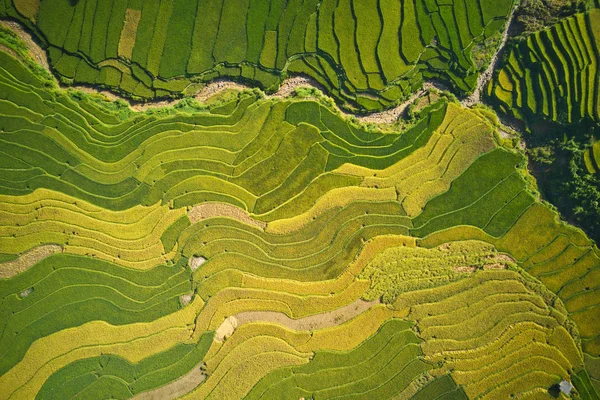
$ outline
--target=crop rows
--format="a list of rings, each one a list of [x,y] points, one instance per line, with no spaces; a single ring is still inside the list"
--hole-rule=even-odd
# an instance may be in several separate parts
[[[3,2],[0,15],[13,17],[30,27],[49,52],[51,67],[65,80],[79,83],[103,85],[138,99],[148,99],[193,91],[203,84],[221,76],[250,82],[265,88],[276,88],[287,74],[304,74],[313,78],[341,103],[351,108],[366,111],[387,107],[418,89],[424,79],[437,78],[444,80],[463,93],[473,91],[477,78],[477,71],[471,55],[473,47],[501,31],[511,10],[512,1],[462,1],[408,0],[400,2],[385,0],[276,1],[270,4],[264,2],[223,0],[208,4],[198,1],[180,1],[128,2],[120,0],[91,0],[72,2],[67,0],[33,1],[35,7],[24,7],[21,0]]]
[[[274,371],[261,380],[248,395],[248,399],[278,399],[282,393],[295,397],[311,396],[316,399],[351,398],[364,398],[374,396],[381,398],[389,398],[402,393],[417,376],[428,370],[430,366],[421,359],[422,354],[418,344],[419,340],[410,328],[410,323],[397,320],[390,320],[384,324],[376,334],[351,351],[342,353],[324,352],[317,352],[314,357],[308,364]]]
[[[421,112],[414,124],[400,131],[383,132],[350,122],[330,107],[313,100],[264,99],[249,91],[192,113],[179,109],[124,114],[105,104],[44,86],[23,63],[0,51],[0,153],[0,269],[32,250],[52,245],[63,251],[35,261],[0,281],[0,398],[126,398],[174,384],[181,390],[186,375],[201,368],[203,378],[178,394],[186,398],[337,398],[503,398],[511,396],[542,396],[550,386],[566,378],[594,399],[600,350],[598,278],[600,252],[582,232],[559,221],[555,212],[537,200],[523,169],[524,159],[517,151],[499,146],[493,122],[476,109],[467,110],[444,97]],[[275,33],[285,22],[293,31],[295,23],[282,17],[309,4],[291,2],[267,9]],[[304,318],[332,320],[331,313],[360,304],[353,316],[327,325],[302,326]],[[428,9],[438,30],[448,20],[448,5],[403,2]],[[143,6],[181,17],[182,24],[193,22],[177,3],[160,1]],[[275,35],[263,62],[287,63],[284,43]],[[157,31],[148,33],[143,9],[136,30],[162,42],[170,36],[169,18]],[[370,15],[365,4],[335,11],[324,1],[318,13]],[[365,49],[376,39],[357,25],[335,25],[334,29],[357,29]],[[225,53],[213,44],[213,57],[246,56],[235,45]],[[215,36],[217,45],[222,30],[232,33],[242,28],[221,22]],[[229,13],[246,13],[224,1]],[[359,54],[361,63],[378,61]],[[147,54],[155,57],[156,47],[147,47]],[[265,320],[265,313],[282,317]]]
[[[50,334],[94,320],[103,320],[115,325],[122,325],[153,320],[172,313],[180,308],[180,296],[191,293],[192,289],[189,272],[181,264],[176,266],[159,266],[147,271],[130,270],[87,257],[60,254],[43,260],[27,271],[8,281],[0,281],[3,302],[0,344],[0,374],[4,374],[23,357],[28,347],[36,340]]]
[[[0,187],[0,194],[23,195],[41,187],[64,192],[108,209],[122,210],[138,204],[149,205],[172,202],[179,207],[210,200],[230,203],[271,220],[288,216],[300,208],[306,210],[319,194],[337,187],[358,185],[359,179],[340,175],[334,170],[345,162],[382,169],[408,155],[426,142],[444,116],[444,104],[430,110],[419,124],[404,135],[370,134],[363,129],[352,126],[331,111],[315,102],[276,102],[256,99],[255,95],[247,94],[226,105],[207,113],[190,115],[182,114],[166,118],[138,115],[118,123],[100,120],[65,96],[56,102],[45,101],[37,94],[44,90],[16,82],[5,69],[0,83],[5,89],[1,103],[3,138],[2,154],[6,156]],[[269,176],[263,177],[257,171],[270,171]],[[29,73],[15,62],[14,68],[20,68],[23,74]],[[39,157],[40,152],[45,152],[49,156]],[[21,154],[19,160],[10,154]],[[27,76],[36,84],[34,76]]]
[[[526,41],[517,44],[509,50],[504,64],[488,87],[488,95],[499,104],[502,111],[520,118],[535,117],[562,123],[575,123],[585,120],[598,121],[600,106],[598,96],[598,34],[597,29],[600,13],[596,8],[585,14],[578,14],[564,20],[550,28],[529,36]]]
[[[131,363],[125,359],[112,355],[104,355],[73,362],[54,373],[44,384],[36,398],[43,399],[68,398],[128,398],[134,395],[163,385],[168,382],[177,378],[196,366],[202,360],[211,344],[212,338],[211,333],[205,333],[196,344],[178,344],[156,355],[145,358],[137,363]]]
[[[448,190],[452,181],[462,174],[477,157],[494,148],[493,128],[474,113],[462,109],[455,104],[449,103],[444,119],[438,128],[431,136],[428,142],[406,158],[399,160],[393,165],[382,170],[353,166],[349,164],[342,165],[338,172],[346,174],[364,177],[361,186],[376,188],[395,188],[398,194],[398,199],[409,216],[419,215],[429,199]]]
[[[114,325],[101,321],[92,321],[79,326],[59,331],[35,341],[29,349],[22,360],[0,378],[0,390],[3,398],[34,398],[45,382],[55,371],[72,362],[86,358],[96,357],[106,354],[113,354],[132,363],[137,363],[147,357],[167,350],[180,343],[191,343],[189,338],[193,331],[192,325],[197,311],[202,306],[202,302],[194,301],[188,307],[152,321],[125,325]]]
[[[174,248],[176,237],[171,237],[179,231],[171,233],[169,229],[176,228],[182,224],[189,224],[184,210],[170,210],[168,206],[158,204],[148,207],[139,206],[122,211],[108,211],[79,199],[58,192],[42,189],[23,196],[0,196],[0,248],[5,252],[9,249],[16,255],[45,243],[59,244],[68,253],[94,256],[137,269],[148,269],[171,258],[175,253]]]
[[[495,238],[479,230],[468,227],[458,227],[434,234],[424,240],[422,246],[435,246],[448,241],[469,238],[482,240],[494,244],[499,250],[509,252],[528,273],[535,277],[548,288],[547,296],[552,299],[561,298],[560,306],[577,324],[584,351],[596,355],[600,349],[600,339],[592,321],[596,319],[600,310],[600,302],[595,281],[600,260],[597,248],[584,236],[582,232],[566,226],[557,221],[557,215],[540,204],[534,204],[526,210],[506,234],[500,238]]]
[[[600,143],[596,142],[584,152],[584,162],[587,169],[589,173],[597,173],[600,169]]]
[[[417,247],[398,247],[386,249],[378,254],[366,267],[358,278],[371,280],[370,289],[362,296],[369,300],[381,299],[383,303],[393,303],[401,293],[433,287],[441,285],[464,278],[477,269],[505,268],[512,262],[497,254],[493,245],[473,240],[447,243],[435,249],[429,249]]]
[[[513,271],[489,271],[476,272],[471,278],[437,288],[407,293],[396,300],[395,307],[411,307],[407,318],[416,321],[421,336],[425,341],[422,346],[425,359],[434,362],[445,361],[442,367],[434,371],[434,375],[450,372],[455,381],[463,387],[469,398],[502,398],[529,394],[545,390],[558,380],[566,378],[573,369],[577,370],[582,367],[582,357],[565,324],[566,315],[547,304],[539,294],[529,288],[520,275]]]

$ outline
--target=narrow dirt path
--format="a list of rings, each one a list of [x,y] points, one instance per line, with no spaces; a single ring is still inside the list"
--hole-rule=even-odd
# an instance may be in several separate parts
[[[296,319],[290,318],[285,313],[270,311],[248,311],[239,313],[234,316],[228,317],[217,329],[215,335],[215,341],[221,342],[226,338],[232,335],[239,326],[249,323],[258,322],[274,323],[296,331],[310,331],[328,328],[340,325],[352,319],[376,305],[380,304],[379,300],[369,302],[359,299],[352,303],[340,308],[327,312]]]
[[[430,87],[432,87],[431,84],[426,83],[421,90],[416,92],[406,100],[394,108],[387,110],[370,114],[365,116],[360,116],[358,117],[350,113],[340,110],[342,114],[348,117],[353,117],[358,118],[362,123],[385,124],[392,124],[398,120],[409,106],[418,99],[426,95]]]
[[[342,324],[359,315],[374,306],[380,304],[380,300],[369,302],[359,299],[352,303],[332,311],[296,319],[292,319],[283,313],[270,311],[252,311],[242,312],[228,318],[216,329],[214,341],[221,343],[233,334],[238,327],[247,323],[262,322],[278,324],[290,329],[300,331],[309,331],[337,326]],[[136,395],[133,399],[138,400],[171,400],[182,396],[190,392],[204,381],[207,377],[200,363],[184,376],[168,384],[157,389]]]
[[[42,245],[34,248],[22,254],[17,258],[8,262],[0,263],[0,279],[5,279],[10,278],[25,271],[44,259],[58,252],[62,252],[63,248],[61,246],[49,244],[50,245]]]
[[[481,93],[485,86],[491,79],[496,68],[501,60],[501,56],[505,49],[506,42],[509,36],[510,29],[516,9],[514,6],[510,14],[501,37],[501,41],[486,70],[479,75],[476,87],[473,93],[461,102],[465,107],[471,107],[476,104],[481,102]]]
[[[131,399],[138,400],[167,400],[176,399],[190,392],[203,382],[207,377],[202,368],[203,363],[196,366],[189,372],[185,375],[170,383],[153,390],[136,395]]]

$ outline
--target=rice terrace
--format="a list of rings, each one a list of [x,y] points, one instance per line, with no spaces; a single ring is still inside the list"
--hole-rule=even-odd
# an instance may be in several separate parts
[[[600,399],[600,207],[600,1],[594,0],[0,0],[0,399],[40,399],[374,399]]]

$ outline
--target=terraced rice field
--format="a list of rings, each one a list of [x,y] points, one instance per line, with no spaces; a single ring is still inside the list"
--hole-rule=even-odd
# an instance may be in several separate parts
[[[573,398],[598,399],[600,390],[600,249],[580,230],[565,223],[538,195],[521,149],[499,135],[498,120],[482,107],[465,108],[445,92],[430,98],[405,125],[367,125],[345,116],[332,102],[320,97],[270,97],[258,90],[219,93],[198,106],[184,101],[177,106],[137,112],[116,103],[61,88],[7,41],[1,41],[0,54],[0,399],[439,399],[549,398],[554,387],[565,379],[574,385]],[[338,100],[370,109],[389,105],[431,77],[447,79],[468,92],[477,76],[470,58],[470,47],[501,29],[512,2],[377,1],[301,2],[173,2],[31,1],[0,2],[0,11],[17,17],[44,41],[57,76],[65,77],[66,65],[77,65],[71,78],[81,82],[79,71],[97,71],[92,83],[106,85],[109,68],[119,72],[113,88],[139,95],[126,81],[153,97],[162,95],[156,84],[180,82],[163,93],[179,93],[188,85],[238,73],[262,87],[277,85],[286,72],[303,72],[317,80]],[[420,37],[396,43],[399,53],[384,51],[384,44],[399,38]],[[71,18],[59,20],[47,13],[60,13]],[[403,89],[384,101],[383,93]],[[200,12],[208,23],[194,24]]]
[[[600,37],[598,25],[600,21],[600,10],[592,9],[589,13],[576,15],[565,19],[548,29],[529,36],[526,41],[516,44],[510,51],[503,66],[488,87],[488,94],[500,107],[502,111],[522,119],[535,117],[567,124],[580,122],[585,120],[598,122],[600,106],[598,98],[598,60]]]
[[[597,173],[600,169],[600,143],[596,142],[584,152],[584,162],[587,169],[589,173]]]
[[[473,49],[503,29],[513,2],[509,0],[476,0],[468,1],[420,0],[403,2],[384,0],[300,0],[253,1],[245,0],[193,1],[55,0],[8,0],[0,2],[0,17],[11,16],[26,25],[49,52],[51,66],[64,81],[105,86],[137,99],[150,99],[197,91],[202,84],[218,77],[235,78],[271,90],[277,87],[287,75],[303,74],[311,77],[346,107],[362,111],[378,110],[389,106],[420,88],[424,79],[442,79],[463,94],[474,90],[478,73],[472,58]]]

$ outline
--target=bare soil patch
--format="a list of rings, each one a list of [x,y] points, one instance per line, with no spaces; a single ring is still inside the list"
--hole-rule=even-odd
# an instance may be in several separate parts
[[[506,139],[512,139],[516,136],[514,134],[507,131],[507,130],[500,128],[499,127],[498,132],[501,138]]]
[[[476,271],[478,269],[477,266],[454,266],[453,269],[454,271],[459,272],[463,272],[472,273]]]
[[[359,299],[354,302],[338,309],[323,313],[309,316],[297,319],[292,319],[283,313],[270,311],[251,311],[239,313],[235,317],[239,326],[246,323],[257,322],[257,321],[275,323],[294,330],[308,331],[327,328],[337,326],[342,324],[364,312],[373,306],[379,304],[379,301],[369,302]]]
[[[43,245],[32,249],[22,254],[16,259],[4,263],[0,263],[0,279],[10,278],[25,271],[42,260],[58,252],[62,252],[63,248],[58,245]]]
[[[510,255],[504,254],[497,254],[499,255],[495,256],[495,259],[501,262],[508,263],[508,262],[512,263],[516,263],[516,260],[512,257]]]
[[[215,336],[214,340],[217,342],[221,342],[232,335],[238,326],[238,322],[236,316],[228,316],[225,320],[215,331]]]
[[[187,294],[180,296],[180,300],[183,305],[185,306],[191,303],[192,299],[193,299],[193,295],[191,294]]]
[[[484,270],[495,269],[505,269],[507,268],[506,264],[498,263],[494,263],[492,264],[487,264],[484,266]]]
[[[136,395],[131,399],[140,400],[169,400],[178,398],[190,392],[203,382],[207,376],[202,368],[203,364],[199,364],[193,368],[190,372],[178,379],[166,385],[153,390]]]
[[[205,86],[196,94],[195,99],[201,102],[205,102],[210,98],[224,91],[233,89],[234,90],[242,91],[247,89],[251,89],[251,87],[229,80],[222,79],[218,79],[209,83]],[[178,100],[174,101],[177,102]]]
[[[199,267],[207,261],[206,258],[205,258],[201,256],[192,256],[188,261],[188,263],[190,267],[192,270],[193,271],[197,270]]]
[[[445,243],[437,247],[438,249],[442,250],[447,251],[449,250],[451,246],[450,243]]]
[[[293,96],[297,88],[302,87],[316,88],[323,91],[320,85],[314,80],[308,77],[302,76],[296,76],[287,79],[283,81],[276,93],[273,94],[272,97],[279,98],[283,98]]]
[[[473,93],[461,102],[466,107],[470,107],[481,102],[481,93],[484,87],[491,79],[494,71],[498,65],[501,59],[501,55],[504,51],[506,42],[509,36],[509,33],[516,7],[513,7],[505,26],[499,45],[486,70],[479,75],[476,88]]]
[[[262,230],[266,228],[267,224],[264,222],[256,220],[248,215],[245,211],[235,206],[223,203],[204,203],[195,206],[190,209],[187,214],[189,219],[194,223],[198,222],[202,220],[214,217],[226,217],[235,219],[241,222],[258,228]]]

